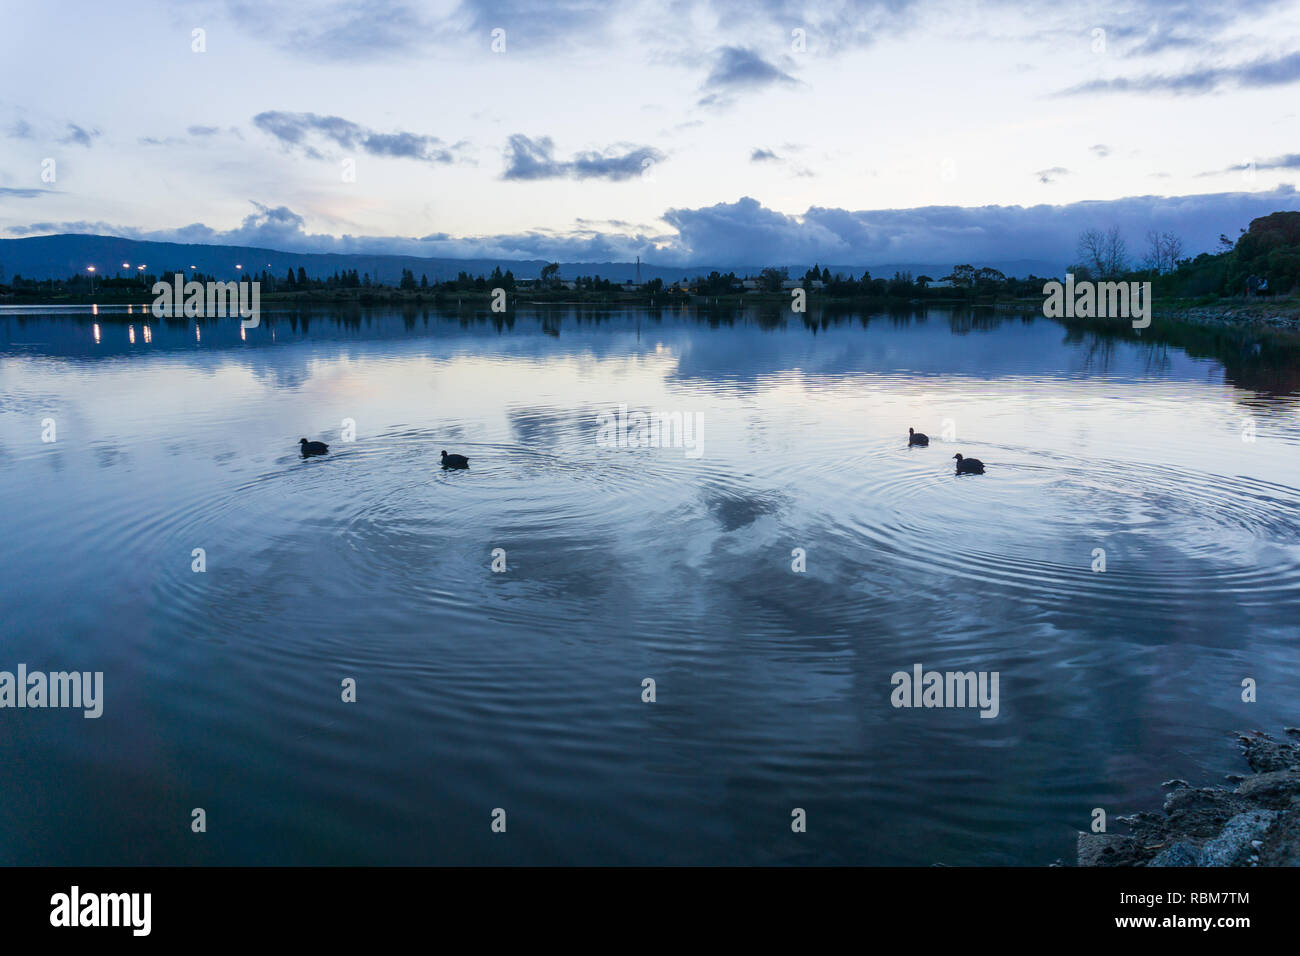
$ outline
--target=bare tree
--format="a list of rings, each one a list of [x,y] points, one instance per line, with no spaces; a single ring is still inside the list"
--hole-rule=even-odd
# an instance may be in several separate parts
[[[1078,252],[1083,264],[1096,274],[1101,274],[1104,257],[1104,235],[1099,229],[1091,228],[1080,233],[1078,241]]]
[[[1171,271],[1177,268],[1179,262],[1183,257],[1183,246],[1181,238],[1171,232],[1165,232],[1162,237],[1167,265]]]
[[[1165,265],[1163,255],[1163,247],[1160,234],[1157,230],[1148,230],[1145,237],[1146,243],[1146,250],[1143,261],[1143,266],[1159,274],[1165,272]]]
[[[1180,238],[1171,232],[1161,233],[1155,230],[1149,230],[1146,235],[1147,250],[1143,262],[1145,267],[1161,274],[1174,270],[1182,254],[1182,243]]]
[[[1112,226],[1108,231],[1105,238],[1106,266],[1102,274],[1106,276],[1116,276],[1128,269],[1128,259],[1125,241],[1120,234],[1118,226]]]
[[[1103,278],[1115,276],[1127,270],[1128,260],[1126,244],[1117,226],[1113,226],[1104,233],[1097,229],[1088,229],[1080,234],[1078,242],[1078,251],[1085,265],[1096,275]]]

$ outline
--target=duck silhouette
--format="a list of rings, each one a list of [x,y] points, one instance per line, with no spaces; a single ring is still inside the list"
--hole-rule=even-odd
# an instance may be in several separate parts
[[[469,467],[469,462],[467,457],[457,454],[448,454],[444,449],[441,453],[441,460],[443,468],[466,469]]]
[[[305,438],[301,438],[300,443],[301,453],[303,457],[326,454],[328,451],[328,444],[317,441],[310,441]]]
[[[972,458],[964,458],[959,452],[953,456],[956,461],[956,474],[984,474],[984,465],[982,461]]]
[[[909,427],[909,446],[928,446],[929,440],[927,435],[915,431]]]

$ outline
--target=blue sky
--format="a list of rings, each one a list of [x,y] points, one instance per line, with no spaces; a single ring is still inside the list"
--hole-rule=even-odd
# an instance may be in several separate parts
[[[403,1],[35,3],[3,0],[0,11],[0,237],[79,232],[317,251],[387,251],[421,255],[729,263],[824,261],[837,264],[1069,257],[1080,228],[1119,225],[1135,249],[1148,228],[1179,231],[1189,252],[1201,251],[1269,210],[1300,208],[1293,184],[1300,175],[1300,3],[1250,0],[1223,6],[1176,0],[1081,3],[799,2],[792,0],[671,0],[654,3]]]

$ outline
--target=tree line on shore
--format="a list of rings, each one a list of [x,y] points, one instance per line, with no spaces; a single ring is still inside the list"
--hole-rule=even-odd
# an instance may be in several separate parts
[[[1060,277],[1009,277],[994,268],[960,264],[939,278],[896,271],[891,278],[839,273],[816,264],[794,279],[786,268],[766,267],[754,277],[719,272],[666,284],[660,277],[635,286],[595,275],[561,281],[558,262],[544,265],[537,279],[517,279],[511,270],[497,267],[489,274],[473,276],[462,270],[455,279],[437,281],[404,268],[397,284],[381,282],[355,270],[337,270],[330,276],[310,277],[302,266],[279,277],[267,271],[241,273],[237,281],[260,281],[263,293],[354,293],[361,297],[382,292],[437,296],[490,293],[494,290],[611,295],[619,292],[676,298],[788,293],[797,287],[816,295],[842,299],[863,298],[980,300],[1041,297],[1044,282]],[[1119,228],[1085,230],[1078,238],[1076,263],[1065,269],[1079,280],[1152,281],[1154,294],[1167,298],[1207,298],[1241,294],[1286,295],[1300,287],[1300,212],[1286,211],[1257,218],[1234,240],[1221,234],[1218,250],[1185,258],[1181,238],[1168,231],[1149,230],[1136,262]],[[85,295],[95,289],[127,296],[149,291],[160,277],[138,274],[116,275],[81,273],[62,279],[31,280],[16,274],[7,285],[0,269],[0,295]],[[191,270],[186,279],[202,282],[219,281],[216,277]]]

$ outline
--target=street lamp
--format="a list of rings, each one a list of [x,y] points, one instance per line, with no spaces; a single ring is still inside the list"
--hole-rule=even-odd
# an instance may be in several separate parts
[[[90,265],[86,267],[89,274],[90,272],[91,293],[94,294],[94,274],[96,270],[94,265]]]
[[[143,271],[146,267],[146,264],[141,264],[136,267],[143,282],[145,275]]]

